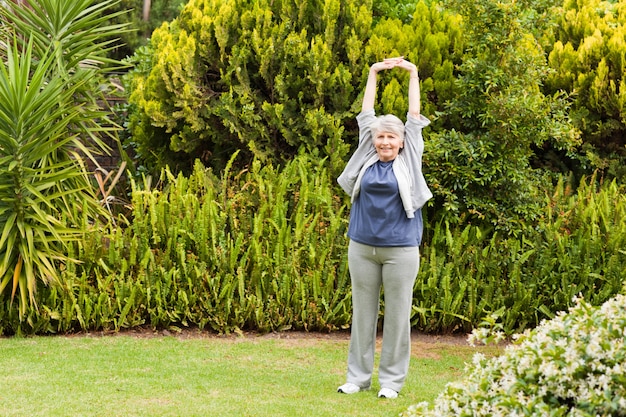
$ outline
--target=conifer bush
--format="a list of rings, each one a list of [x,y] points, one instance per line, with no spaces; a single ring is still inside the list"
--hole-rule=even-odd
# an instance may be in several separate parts
[[[222,169],[234,151],[240,150],[244,161],[253,156],[264,161],[284,162],[302,151],[320,158],[327,157],[331,172],[337,175],[343,167],[349,151],[357,142],[356,115],[360,109],[358,97],[364,86],[369,65],[386,57],[402,54],[420,66],[425,111],[432,112],[453,96],[453,67],[459,62],[462,50],[457,19],[450,17],[439,8],[423,2],[412,4],[413,18],[408,22],[380,16],[374,21],[371,2],[359,0],[289,1],[191,0],[178,18],[155,31],[149,46],[138,51],[134,58],[136,68],[127,79],[132,106],[131,125],[132,139],[143,162],[158,169],[168,164],[173,171],[188,170],[198,156],[207,165]],[[381,81],[381,112],[406,113],[406,92],[402,90],[405,74],[395,73]],[[402,9],[410,6],[398,4]]]
[[[612,177],[623,178],[626,173],[623,162],[626,157],[626,83],[623,60],[626,49],[626,3],[619,1],[593,0],[563,0],[561,5],[555,10],[553,30],[546,33],[544,40],[549,65],[552,70],[546,79],[544,90],[549,94],[562,90],[573,94],[573,105],[571,115],[582,132],[585,145],[578,156],[580,165],[587,165],[603,170]]]
[[[579,298],[569,311],[560,313],[552,320],[542,322],[539,326],[516,337],[515,343],[507,348],[502,355],[489,359],[477,353],[460,381],[449,383],[430,408],[427,403],[420,403],[409,408],[402,416],[407,417],[487,416],[492,417],[504,416],[605,417],[625,416],[626,403],[626,296],[619,295],[596,307]],[[487,332],[475,331],[470,338],[472,342],[485,341],[494,335]]]
[[[372,18],[370,11],[360,0],[292,1],[190,0],[176,20],[154,31],[149,49],[143,51],[150,63],[146,71],[134,72],[130,82],[132,93],[129,99],[139,110],[133,123],[134,139],[141,154],[148,159],[153,153],[157,162],[167,162],[176,170],[184,167],[173,165],[168,153],[188,154],[187,164],[199,156],[210,165],[222,167],[236,149],[267,161],[276,160],[279,155],[291,157],[302,147],[311,154],[330,155],[340,160],[347,154],[348,148],[342,140],[346,115],[350,113],[356,85],[360,82],[361,70],[368,60],[362,53],[362,42],[369,34]]]

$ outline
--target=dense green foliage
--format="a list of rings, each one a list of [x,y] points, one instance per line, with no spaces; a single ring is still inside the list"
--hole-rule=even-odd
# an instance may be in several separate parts
[[[338,174],[350,148],[356,141],[356,126],[354,118],[359,108],[358,97],[361,92],[369,65],[374,61],[390,55],[404,55],[422,65],[423,90],[435,104],[452,98],[453,66],[459,61],[460,37],[455,20],[420,2],[412,22],[405,24],[398,20],[380,18],[374,29],[371,7],[366,1],[331,0],[324,2],[216,1],[190,1],[177,20],[155,31],[150,47],[137,53],[137,66],[129,80],[130,100],[135,107],[131,121],[132,139],[144,161],[158,166],[167,163],[173,168],[184,169],[198,156],[206,163],[219,168],[237,148],[262,160],[284,161],[301,151],[329,159],[331,170]],[[406,113],[406,96],[400,86],[405,83],[395,78],[406,74],[393,74],[381,89],[381,111]],[[426,105],[425,109],[433,111],[436,107]]]
[[[364,67],[361,42],[367,35],[372,17],[357,1],[344,2],[341,8],[339,0],[324,2],[192,0],[183,10],[179,18],[155,31],[146,57],[148,65],[140,64],[131,81],[131,102],[140,109],[133,121],[133,138],[141,155],[180,169],[198,156],[216,166],[221,166],[235,150],[240,149],[266,160],[272,160],[279,154],[292,155],[302,146],[310,153],[322,151],[322,155],[336,154],[339,159],[348,151],[342,140],[343,122],[353,103],[355,76],[349,69]],[[182,166],[170,155],[173,151],[184,161]]]
[[[117,2],[31,0],[31,8],[2,8],[3,33],[15,41],[3,43],[0,76],[0,194],[0,334],[124,328],[139,325],[156,327],[195,326],[226,332],[248,329],[267,331],[289,328],[325,330],[349,326],[351,305],[345,239],[349,205],[334,181],[356,141],[355,117],[369,64],[384,57],[401,55],[418,64],[424,113],[434,120],[426,133],[425,172],[436,198],[425,208],[427,223],[422,266],[415,290],[413,326],[426,331],[470,330],[488,315],[499,319],[507,333],[537,325],[540,320],[568,307],[576,294],[599,304],[618,292],[625,272],[626,205],[620,184],[594,176],[571,188],[558,176],[536,169],[538,150],[551,149],[603,167],[598,158],[576,156],[580,128],[585,132],[618,132],[617,123],[600,116],[584,119],[586,100],[571,101],[558,89],[594,91],[596,104],[608,97],[606,109],[620,101],[618,88],[601,86],[590,67],[576,67],[576,73],[554,63],[575,61],[572,47],[557,48],[573,29],[554,30],[555,0],[416,2],[409,13],[407,1],[391,1],[377,5],[357,0],[328,0],[324,2],[192,0],[178,18],[155,31],[151,44],[138,51],[129,81],[131,141],[141,162],[161,173],[158,185],[153,176],[135,177],[129,191],[128,212],[107,227],[98,228],[99,207],[82,161],[91,155],[86,139],[103,148],[98,135],[110,133],[108,114],[98,106],[99,92],[108,90],[102,74],[120,64],[105,56],[114,46],[109,35],[126,31],[122,25],[106,26],[121,15],[103,13]],[[405,73],[381,73],[377,112],[404,115],[407,105]],[[563,6],[572,15],[601,15],[600,33],[614,27],[614,3],[604,3],[604,15],[581,1]],[[608,69],[622,62],[609,52]],[[588,131],[582,121],[604,120]],[[595,153],[601,142],[585,143]],[[550,57],[545,52],[558,36]],[[607,51],[620,51],[615,40]],[[566,84],[567,76],[583,84]],[[19,309],[11,300],[19,294]]]
[[[138,48],[145,45],[149,42],[152,32],[164,22],[168,22],[177,17],[187,0],[150,0],[150,8],[147,14],[147,21],[144,17],[144,8],[145,0],[120,0],[110,9],[113,11],[119,11],[124,13],[110,17],[110,23],[127,25],[134,30],[121,33],[115,32],[110,33],[115,37],[119,37],[120,42],[116,43],[115,48],[110,51],[109,55],[117,59],[123,59],[133,55]]]
[[[34,305],[39,283],[56,283],[65,264],[74,260],[67,256],[69,246],[76,240],[80,240],[83,229],[77,227],[95,219],[102,214],[86,170],[84,159],[92,156],[92,152],[103,151],[104,147],[99,135],[111,133],[112,127],[102,127],[108,117],[96,102],[98,87],[103,72],[115,63],[105,57],[109,41],[99,42],[103,34],[121,27],[98,27],[110,2],[92,6],[90,0],[70,2],[50,0],[29,1],[29,7],[3,6],[0,10],[1,30],[5,42],[0,44],[0,54],[3,58],[0,71],[0,294],[3,300],[18,297],[20,318]]]
[[[450,331],[460,328],[468,332],[486,315],[495,315],[502,322],[507,332],[536,326],[541,320],[567,308],[575,296],[581,295],[596,306],[620,291],[626,271],[626,211],[626,199],[621,188],[614,182],[607,184],[598,192],[591,178],[589,183],[583,182],[574,194],[563,181],[555,187],[554,194],[544,197],[543,216],[536,229],[528,229],[518,237],[507,237],[471,225],[452,227],[447,224],[433,226],[423,251],[423,260],[415,291],[414,307],[417,314],[414,319],[415,326],[429,331]]]
[[[504,4],[491,1],[438,3],[420,1],[412,5],[413,13],[393,12],[401,18],[374,16],[370,2],[331,0],[321,3],[215,1],[190,1],[175,21],[155,31],[150,47],[140,51],[135,58],[137,64],[127,81],[130,88],[132,141],[144,163],[185,171],[198,156],[207,164],[220,169],[235,149],[266,161],[285,161],[300,152],[328,158],[330,169],[336,176],[343,166],[357,135],[354,118],[359,109],[359,99],[369,64],[385,57],[403,55],[419,67],[424,113],[434,120],[427,137],[425,170],[436,196],[432,217],[494,225],[499,229],[514,233],[537,219],[541,196],[540,184],[547,180],[531,166],[535,150],[546,145],[571,153],[579,141],[578,132],[568,119],[568,103],[562,95],[544,96],[541,86],[548,73],[547,59],[535,36],[546,27],[553,2],[534,0]],[[404,116],[407,108],[406,74],[391,72],[382,76],[377,111]],[[391,2],[376,7],[403,11],[409,3]]]
[[[40,291],[45,312],[31,311],[31,327],[22,331],[65,331],[79,329],[117,329],[145,324],[158,328],[182,325],[208,327],[221,333],[239,329],[278,330],[292,327],[313,330],[328,330],[349,324],[349,281],[345,259],[345,215],[329,184],[330,178],[324,168],[298,159],[282,170],[256,162],[249,172],[225,173],[220,182],[198,164],[191,177],[173,176],[168,170],[163,173],[161,186],[152,185],[150,179],[133,186],[133,223],[127,228],[116,228],[110,233],[91,233],[73,255],[83,260],[83,265],[70,265],[63,275],[63,286]],[[0,312],[1,333],[18,331],[20,324]]]
[[[332,178],[324,164],[302,155],[281,168],[255,161],[247,171],[226,171],[218,178],[198,162],[191,176],[175,175],[165,170],[157,183],[148,178],[132,186],[132,224],[89,234],[82,245],[74,245],[70,255],[84,261],[79,265],[70,265],[63,271],[62,284],[38,291],[39,311],[30,309],[27,322],[21,322],[7,301],[0,304],[0,334],[62,332],[76,330],[119,329],[142,325],[158,328],[189,326],[224,332],[243,330],[277,331],[285,328],[327,331],[349,326],[351,310],[349,275],[347,269],[347,204],[333,193]],[[507,333],[528,328],[570,306],[574,296],[581,294],[597,305],[619,292],[626,269],[626,197],[614,182],[597,189],[584,183],[574,194],[566,185],[560,185],[554,194],[545,197],[546,214],[538,228],[514,239],[472,226],[429,224],[422,252],[422,267],[415,286],[413,328],[431,332],[467,331],[481,323],[486,316],[495,316]]]
[[[448,101],[440,117],[447,129],[428,135],[425,159],[427,178],[437,194],[436,207],[443,206],[447,218],[479,224],[484,221],[491,223],[499,230],[514,231],[533,224],[541,210],[541,184],[547,182],[540,173],[533,170],[530,163],[535,149],[548,141],[558,148],[572,150],[578,139],[577,131],[570,125],[567,114],[567,103],[558,96],[546,97],[539,88],[547,72],[546,60],[532,32],[539,31],[550,10],[542,1],[533,0],[510,2],[495,2],[491,0],[461,0],[447,3],[463,16],[462,30],[467,50],[459,67],[454,97]]]
[[[553,30],[547,33],[543,41],[546,51],[549,55],[549,64],[552,70],[545,82],[545,89],[548,93],[562,90],[573,93],[574,98],[572,116],[583,133],[585,145],[578,158],[583,165],[603,169],[610,176],[623,178],[626,173],[623,162],[626,155],[626,87],[624,64],[624,55],[626,51],[626,3],[618,1],[583,0],[564,0],[560,6],[554,13],[555,20]],[[556,160],[555,164],[563,163]]]

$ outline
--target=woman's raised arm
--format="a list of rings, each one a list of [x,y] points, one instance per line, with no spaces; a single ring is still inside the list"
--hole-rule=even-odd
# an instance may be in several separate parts
[[[376,97],[377,77],[377,73],[382,70],[391,69],[399,65],[404,61],[403,57],[398,57],[396,58],[388,58],[380,62],[374,63],[370,68],[362,103],[362,112],[367,111],[374,108]]]
[[[397,66],[409,72],[410,74],[408,93],[409,104],[408,113],[415,117],[419,117],[421,112],[420,95],[420,89],[418,71],[416,65],[410,62],[403,59],[402,62],[397,63]]]

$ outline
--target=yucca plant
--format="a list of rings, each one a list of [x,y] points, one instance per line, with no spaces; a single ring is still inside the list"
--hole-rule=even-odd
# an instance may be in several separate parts
[[[83,161],[87,158],[94,160],[92,153],[106,151],[101,135],[114,133],[115,129],[98,103],[105,81],[104,73],[117,65],[105,56],[111,41],[102,39],[123,28],[116,26],[101,26],[111,17],[104,12],[115,0],[95,3],[90,0],[31,0],[26,4],[19,2],[4,4],[0,11],[0,58],[3,62],[0,66],[0,297],[10,289],[11,300],[18,296],[20,317],[24,318],[29,307],[37,305],[35,295],[38,285],[58,281],[59,272],[69,260],[67,244],[80,239],[86,228],[95,223],[103,212],[94,193],[94,188]]]
[[[13,0],[0,9],[0,16],[3,20],[2,32],[21,35],[14,40],[23,47],[32,42],[32,52],[35,56],[40,57],[52,51],[56,58],[56,67],[63,73],[80,67],[89,67],[101,71],[121,66],[119,61],[107,57],[107,53],[116,47],[116,37],[111,37],[129,30],[125,24],[109,24],[108,21],[127,11],[107,12],[121,0],[105,0],[101,1],[85,0],[30,0],[26,2]]]
[[[81,82],[74,94],[74,104],[82,103],[84,113],[91,113],[89,117],[67,126],[71,131],[82,136],[88,136],[91,146],[85,147],[86,141],[73,143],[88,158],[93,159],[92,154],[107,150],[107,146],[102,140],[102,135],[111,135],[115,129],[110,129],[114,124],[109,118],[109,112],[102,111],[101,104],[104,100],[104,92],[109,91],[112,84],[107,80],[106,75],[126,65],[107,56],[108,52],[116,47],[116,36],[130,30],[126,25],[109,23],[112,19],[128,11],[109,12],[120,0],[107,0],[95,2],[91,0],[30,0],[26,2],[13,1],[0,8],[0,35],[7,39],[11,39],[22,51],[30,44],[34,63],[48,55],[54,56],[54,64],[49,67],[55,78],[63,78],[68,85],[74,82],[74,76],[79,73],[88,78],[88,82]],[[6,55],[6,49],[1,47],[6,44],[0,39],[0,56]],[[114,142],[118,142],[114,136]]]
[[[75,218],[74,204],[81,202],[83,192],[89,189],[87,180],[70,151],[74,137],[67,135],[67,125],[81,117],[80,109],[70,105],[74,91],[83,83],[77,82],[70,88],[59,78],[49,78],[50,67],[54,64],[54,56],[47,57],[33,68],[31,44],[22,52],[9,44],[6,64],[0,66],[0,220],[3,229],[0,238],[0,293],[10,286],[12,298],[20,291],[20,311],[24,312],[29,300],[33,302],[38,279],[47,283],[55,280],[57,276],[56,262],[64,258],[64,245],[77,237],[77,231],[70,228],[67,223]]]

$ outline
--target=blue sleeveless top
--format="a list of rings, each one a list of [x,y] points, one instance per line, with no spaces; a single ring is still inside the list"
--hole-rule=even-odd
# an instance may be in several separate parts
[[[423,227],[421,210],[416,211],[414,218],[407,218],[399,193],[397,181],[392,168],[392,161],[387,162],[379,161],[367,169],[362,178],[360,193],[354,202],[351,211],[348,232],[348,237],[356,242],[372,246],[387,247],[419,246],[421,242]]]

